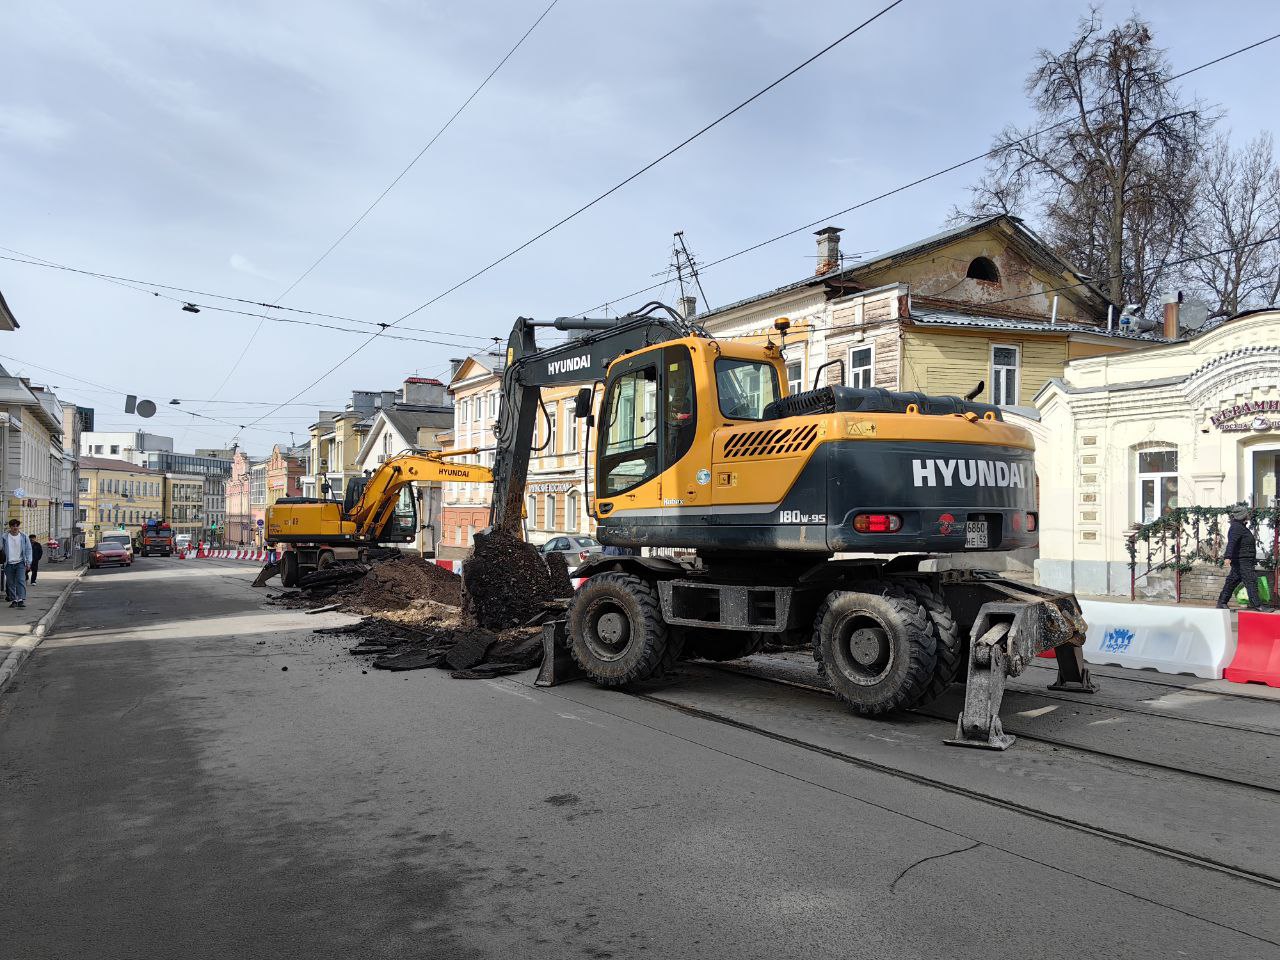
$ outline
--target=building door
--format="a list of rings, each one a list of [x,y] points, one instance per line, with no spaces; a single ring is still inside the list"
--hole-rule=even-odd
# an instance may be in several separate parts
[[[1280,445],[1249,449],[1249,468],[1247,472],[1247,499],[1250,506],[1257,508],[1274,508],[1277,503],[1277,478],[1280,471]]]

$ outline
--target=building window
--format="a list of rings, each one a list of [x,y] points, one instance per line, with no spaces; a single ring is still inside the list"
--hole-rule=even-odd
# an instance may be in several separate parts
[[[578,452],[580,427],[578,419],[574,415],[574,409],[575,401],[571,399],[565,402],[565,411],[566,433],[565,448],[566,452],[574,453]]]
[[[118,455],[120,449],[118,445],[110,445],[110,453],[113,455]]]
[[[499,401],[499,393],[495,391],[489,394],[489,415],[490,419],[496,419],[498,413]]]
[[[478,422],[482,419],[483,413],[483,396],[477,396],[472,405],[472,417],[473,421]]]
[[[546,497],[544,530],[556,530],[556,498],[555,494],[548,493]]]
[[[558,452],[557,439],[557,407],[553,405],[547,409],[547,440],[545,454],[554,454]]]
[[[572,490],[567,493],[566,500],[566,514],[564,527],[567,532],[578,532],[580,527],[581,505],[580,495],[576,490]]]
[[[792,396],[800,392],[804,389],[803,382],[803,364],[800,359],[788,361],[786,364],[787,388],[788,395]]]
[[[991,348],[991,391],[992,403],[1003,406],[1017,405],[1019,396],[1019,372],[1020,350],[1017,346],[993,344]]]
[[[979,256],[970,262],[965,277],[985,282],[1000,283],[1000,274],[994,262],[988,258]]]
[[[1142,449],[1136,452],[1137,460],[1137,513],[1143,523],[1150,523],[1177,506],[1177,476],[1178,456],[1177,449]]]
[[[849,368],[848,381],[849,386],[859,388],[869,388],[874,386],[874,345],[869,344],[865,346],[851,348],[848,357]]]

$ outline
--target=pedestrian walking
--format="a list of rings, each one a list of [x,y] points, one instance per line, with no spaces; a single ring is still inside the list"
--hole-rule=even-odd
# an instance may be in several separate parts
[[[7,533],[3,537],[3,564],[6,594],[11,607],[25,608],[26,590],[25,576],[32,559],[31,541],[20,529],[20,521],[16,519],[9,520]]]
[[[39,565],[44,553],[44,548],[38,537],[30,539],[31,555],[32,559],[29,568],[29,574],[28,579],[31,584],[36,584]]]
[[[1271,609],[1262,607],[1259,597],[1256,564],[1256,538],[1246,524],[1250,512],[1246,506],[1237,506],[1231,510],[1225,557],[1230,567],[1224,586],[1217,603],[1218,609],[1226,609],[1231,597],[1240,585],[1244,584],[1250,609]]]

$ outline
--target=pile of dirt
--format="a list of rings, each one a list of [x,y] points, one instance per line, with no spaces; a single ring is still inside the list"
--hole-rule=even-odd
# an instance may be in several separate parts
[[[475,534],[472,554],[463,562],[463,621],[488,629],[500,630],[526,624],[543,610],[548,601],[572,595],[572,587],[566,572],[554,578],[546,560],[536,549],[510,533],[496,529]]]
[[[344,609],[357,613],[374,614],[401,611],[415,603],[428,602],[455,607],[461,606],[461,578],[430,560],[409,556],[396,559],[389,559],[372,565],[367,575],[338,590],[333,596],[343,604]]]

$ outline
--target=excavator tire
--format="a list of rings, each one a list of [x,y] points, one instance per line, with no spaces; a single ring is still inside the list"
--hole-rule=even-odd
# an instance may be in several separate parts
[[[284,551],[280,557],[279,566],[281,582],[284,587],[290,588],[298,586],[300,577],[298,554],[292,551]]]
[[[964,640],[955,618],[936,584],[929,581],[905,578],[896,583],[926,609],[933,624],[936,641],[936,660],[934,672],[920,699],[910,706],[925,705],[943,694],[956,678],[964,659]]]
[[[726,661],[738,659],[757,653],[764,646],[771,634],[760,632],[748,632],[712,629],[691,628],[684,631],[685,637],[685,651],[687,656],[713,661]]]
[[[815,658],[819,661],[835,693],[856,712],[865,715],[876,715],[908,707],[920,701],[934,674],[937,660],[935,629],[928,610],[898,584],[874,580],[857,591],[833,591],[818,608],[814,629]]]
[[[659,676],[675,664],[683,645],[681,636],[672,632],[662,618],[657,593],[651,584],[632,574],[609,572],[590,577],[576,592],[568,612],[567,629],[570,653],[581,668],[592,680],[603,686],[619,686]]]

